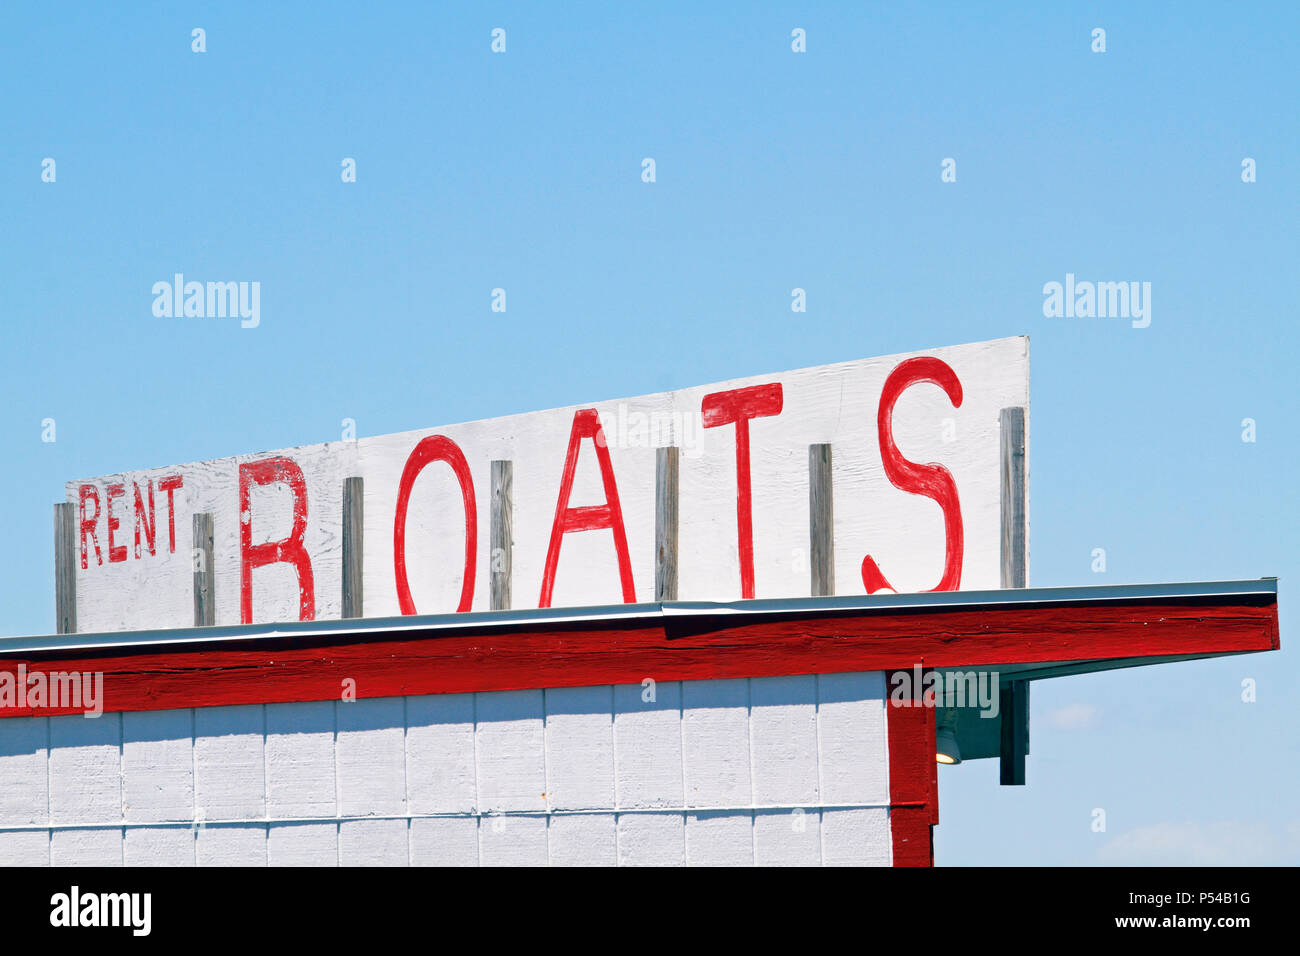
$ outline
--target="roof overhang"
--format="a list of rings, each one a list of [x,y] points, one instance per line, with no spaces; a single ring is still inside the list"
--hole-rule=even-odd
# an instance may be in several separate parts
[[[1277,579],[1245,582],[1030,589],[739,601],[732,603],[683,602],[489,612],[0,639],[0,672],[37,669],[104,673],[104,705],[110,711],[335,699],[344,679],[353,679],[358,696],[368,697],[628,683],[884,670],[976,668],[996,669],[1005,679],[1032,680],[1132,666],[1278,649]],[[0,716],[26,715],[22,708],[0,708]]]

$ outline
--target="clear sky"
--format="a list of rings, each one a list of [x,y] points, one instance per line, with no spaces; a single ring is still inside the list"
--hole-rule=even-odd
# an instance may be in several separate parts
[[[1031,335],[1031,584],[1043,586],[1280,577],[1283,647],[1297,643],[1297,316],[1300,155],[1296,4],[733,4],[367,4],[6,3],[0,15],[0,208],[2,215],[0,633],[53,630],[51,508],[71,478],[337,439],[344,417],[371,435],[1021,333]],[[1034,686],[1027,788],[1000,788],[993,760],[942,768],[938,863],[1300,862],[1297,652],[1287,651],[1052,681]],[[154,318],[151,286],[175,273],[261,282],[261,326]],[[1150,282],[1150,322],[1044,317],[1043,285],[1070,274],[1089,280]],[[791,288],[807,289],[807,313],[791,312]],[[508,313],[489,310],[495,287],[508,289]],[[642,158],[656,160],[656,183],[642,182]],[[506,30],[506,53],[489,49],[495,27]],[[192,52],[192,29],[206,30],[206,53]],[[1242,702],[1242,679],[1256,680],[1256,703]],[[793,29],[806,30],[806,53],[791,51]],[[1106,810],[1106,832],[1092,832],[1093,808]],[[941,182],[943,159],[955,159],[956,182]],[[41,441],[45,418],[56,420],[56,442]],[[1105,53],[1092,52],[1094,28],[1105,29]],[[55,159],[55,182],[42,182],[43,159]],[[1255,160],[1256,182],[1243,182],[1243,159]],[[350,156],[357,182],[340,181]]]

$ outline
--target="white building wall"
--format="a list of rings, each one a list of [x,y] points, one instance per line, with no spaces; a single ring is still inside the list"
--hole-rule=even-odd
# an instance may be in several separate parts
[[[647,702],[641,684],[242,706],[0,720],[0,863],[14,865],[539,865],[890,864],[885,677],[872,673],[661,683]]]

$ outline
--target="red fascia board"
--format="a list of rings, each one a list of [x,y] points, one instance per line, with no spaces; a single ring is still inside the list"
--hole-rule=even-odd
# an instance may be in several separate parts
[[[938,793],[936,751],[936,716],[934,707],[920,706],[886,706],[890,800],[889,818],[893,866],[926,867],[933,865],[933,825],[938,824]],[[923,689],[914,687],[913,699]],[[890,687],[897,686],[888,674]]]
[[[338,699],[350,680],[358,698],[630,683],[905,669],[915,667],[994,667],[1007,664],[1213,655],[1278,649],[1279,637],[1275,589],[1189,595],[1105,598],[1103,589],[1087,589],[1087,599],[1026,600],[1034,592],[1018,591],[1016,599],[990,603],[887,603],[876,610],[867,601],[808,609],[796,601],[741,602],[712,610],[706,605],[560,619],[486,625],[475,614],[466,615],[463,628],[440,621],[437,627],[367,630],[363,622],[349,622],[346,630],[303,631],[223,639],[217,627],[196,640],[177,630],[175,640],[150,643],[44,649],[34,646],[0,655],[0,672],[52,672],[104,673],[103,706],[107,712]],[[0,717],[80,713],[83,708],[0,706]]]

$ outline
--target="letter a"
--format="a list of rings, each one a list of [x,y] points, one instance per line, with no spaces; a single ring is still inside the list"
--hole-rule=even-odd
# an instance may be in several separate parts
[[[543,608],[551,606],[555,574],[563,537],[566,533],[603,529],[612,529],[624,603],[635,603],[635,591],[622,512],[606,439],[596,409],[584,409],[576,412],[573,421],[544,570],[539,606]],[[580,444],[584,437],[593,441],[602,478],[606,502],[601,505],[574,507],[569,506]]]

